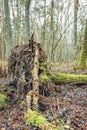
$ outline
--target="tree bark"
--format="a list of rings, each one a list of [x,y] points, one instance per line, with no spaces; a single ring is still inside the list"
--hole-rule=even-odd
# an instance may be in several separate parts
[[[87,61],[87,20],[86,18],[86,23],[84,32],[83,41],[83,47],[81,53],[80,62],[79,67],[83,68],[83,69],[87,67],[86,63]]]
[[[12,47],[12,37],[11,24],[10,18],[9,9],[8,0],[4,0],[4,5],[5,15],[5,19],[6,27],[7,37],[6,50],[6,57],[8,57],[11,51]]]
[[[77,18],[78,6],[78,0],[74,0],[74,43],[75,47],[77,43]]]
[[[39,68],[39,63],[38,59],[39,53],[38,48],[39,47],[35,46],[35,52],[34,65],[33,74],[32,72],[33,78],[33,91],[37,93],[38,95],[39,93],[39,83],[38,74],[39,70],[38,72]],[[38,110],[38,97],[35,97],[33,94],[33,107],[37,108]]]
[[[54,11],[54,0],[52,0],[51,3],[51,47],[52,45],[51,52],[51,60],[54,61],[54,50],[53,52],[54,44],[54,18],[53,17],[54,13],[53,15]]]
[[[38,76],[39,64],[38,58],[39,54],[38,48],[39,47],[35,46],[35,52],[34,63],[34,67],[32,72],[33,82],[33,92],[37,93],[37,95],[39,95],[39,80]],[[29,91],[26,97],[27,101],[27,107],[30,108],[35,109],[33,108],[38,109],[38,96],[37,97],[34,93],[33,95],[31,90],[30,93]]]
[[[26,0],[25,7],[25,27],[26,39],[27,44],[29,42],[30,34],[30,25],[29,12],[31,0]]]
[[[44,22],[43,29],[44,27],[43,36],[43,41],[45,52],[46,50],[46,0],[44,0]]]

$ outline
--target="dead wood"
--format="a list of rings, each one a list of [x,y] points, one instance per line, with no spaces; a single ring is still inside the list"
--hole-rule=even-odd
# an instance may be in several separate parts
[[[46,61],[46,56],[44,52],[40,43],[36,43],[34,40],[34,35],[32,35],[30,41],[29,39],[29,44],[25,44],[18,46],[20,45],[15,46],[12,51],[11,54],[8,59],[8,70],[10,78],[9,86],[10,85],[12,85],[16,87],[18,96],[23,99],[24,95],[26,95],[29,91],[33,89],[33,91],[37,92],[38,95],[39,93],[39,88],[40,84],[39,81],[39,77],[42,72],[39,66],[40,65]],[[35,98],[33,97],[33,103],[38,102],[38,97],[36,98],[35,96]],[[28,103],[28,107],[29,106],[32,104],[30,103],[30,105]],[[16,78],[16,83],[15,81]],[[35,100],[37,99],[37,101]],[[30,101],[31,103],[32,101]],[[17,84],[14,84],[15,83]]]

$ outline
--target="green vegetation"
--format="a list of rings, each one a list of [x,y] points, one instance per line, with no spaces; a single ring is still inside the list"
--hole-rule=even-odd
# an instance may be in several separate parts
[[[41,82],[45,82],[50,81],[50,80],[46,73],[42,73],[44,74],[41,74]]]
[[[56,84],[61,84],[66,83],[64,84],[69,83],[77,83],[78,82],[87,83],[87,75],[80,75],[70,74],[66,74],[62,73],[54,74],[51,72],[46,72],[48,73],[44,75],[43,73],[41,76],[42,81],[46,81],[46,79],[49,81],[51,81]]]
[[[47,70],[47,63],[43,63],[45,64],[41,64],[40,69],[43,73],[40,75],[41,81],[42,82],[46,82],[50,81],[49,77],[48,77],[46,72]]]
[[[26,114],[25,117],[25,121],[27,125],[30,125],[31,124],[35,126],[39,127],[45,123],[46,123],[46,119],[41,115],[35,111],[33,111],[30,109],[28,109]]]
[[[8,100],[7,96],[1,93],[0,94],[0,108],[2,108],[7,105],[8,101]]]
[[[27,125],[31,125],[30,124],[37,127],[41,128],[41,130],[47,130],[45,129],[50,130],[59,130],[59,128],[58,128],[53,124],[49,123],[46,119],[46,117],[45,119],[42,115],[35,111],[33,111],[30,109],[28,109],[26,113],[25,118],[24,118]]]
[[[56,84],[61,84],[66,83],[64,84],[69,83],[75,83],[79,82],[83,83],[87,83],[87,75],[83,75],[71,74],[67,74],[61,73],[55,74],[43,67],[42,71],[43,70],[44,70],[43,73],[42,75],[41,73],[41,82],[44,82],[49,81],[47,82],[51,81]]]
[[[67,74],[60,73],[58,74],[54,74],[56,75],[52,74],[48,76],[51,80],[53,82],[57,84],[57,83],[61,83],[59,84],[64,83],[78,82],[87,82],[87,75],[81,75]]]

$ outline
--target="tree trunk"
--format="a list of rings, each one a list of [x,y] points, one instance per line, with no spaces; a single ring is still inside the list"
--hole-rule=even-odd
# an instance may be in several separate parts
[[[44,49],[46,52],[46,0],[44,0],[44,26],[43,24],[44,29],[43,38]]]
[[[83,69],[87,67],[86,65],[87,59],[87,20],[86,18],[86,23],[84,32],[83,41],[83,47],[81,52],[80,63],[79,67],[83,68]]]
[[[78,0],[74,0],[74,46],[76,46],[77,42],[77,18],[78,6]]]
[[[20,1],[18,0],[16,0],[16,5],[17,11],[16,9],[17,13],[17,22],[16,20],[17,24],[16,22],[17,30],[17,41],[16,41],[18,45],[20,43],[21,33],[21,27],[20,14]]]
[[[29,12],[31,0],[26,0],[25,7],[25,27],[26,39],[27,44],[29,42],[30,34],[30,25]]]
[[[4,0],[4,4],[5,16],[6,27],[7,37],[6,50],[6,57],[8,57],[11,51],[12,47],[12,36],[11,25],[10,18],[9,9],[8,0]]]
[[[53,15],[54,11],[54,0],[52,0],[51,3],[51,47],[52,45],[51,54],[51,60],[54,61],[54,53],[53,49],[54,47],[54,18],[53,17],[54,13]]]

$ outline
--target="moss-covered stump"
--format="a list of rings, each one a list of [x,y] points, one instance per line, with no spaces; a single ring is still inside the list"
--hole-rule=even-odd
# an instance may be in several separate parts
[[[48,81],[46,80],[51,81],[56,84],[61,84],[74,83],[83,83],[87,84],[87,75],[78,75],[70,74],[66,74],[62,73],[54,74],[51,72],[47,72],[47,76],[45,73],[45,75],[43,74],[41,75],[42,83],[44,81]]]
[[[1,93],[0,94],[0,109],[6,106],[7,106],[8,102],[8,97],[5,95]]]
[[[42,116],[42,115],[35,111],[33,111],[30,109],[28,109],[24,119],[25,119],[25,121],[27,125],[31,125],[41,128],[41,130],[59,130],[59,128],[58,128],[54,125],[48,122],[45,117]]]

